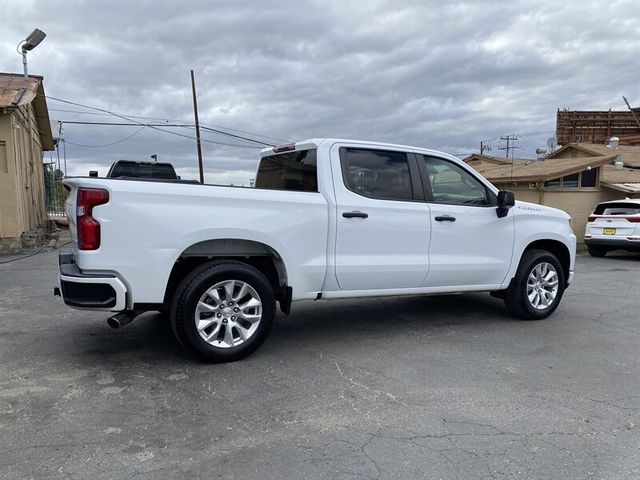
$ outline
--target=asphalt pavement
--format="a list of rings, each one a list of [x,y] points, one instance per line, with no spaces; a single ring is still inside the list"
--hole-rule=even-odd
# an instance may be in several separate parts
[[[556,313],[547,320],[534,322],[512,319],[500,301],[485,294],[382,298],[295,303],[290,316],[279,315],[267,342],[249,358],[232,364],[206,365],[192,360],[178,345],[165,318],[148,312],[120,331],[106,326],[107,313],[73,311],[52,295],[57,269],[57,251],[53,250],[0,266],[0,479],[9,479],[345,479],[639,479],[640,468],[640,256],[620,255],[598,259],[579,255],[575,280]]]

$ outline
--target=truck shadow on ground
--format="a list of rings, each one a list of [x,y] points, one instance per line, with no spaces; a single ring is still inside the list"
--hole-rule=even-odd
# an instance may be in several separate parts
[[[294,304],[290,317],[279,313],[265,345],[255,355],[261,352],[275,355],[282,343],[294,342],[301,348],[312,348],[320,342],[337,343],[358,336],[377,337],[382,334],[388,337],[407,335],[408,329],[414,334],[427,335],[432,331],[461,326],[467,326],[473,329],[500,322],[518,322],[507,311],[502,301],[483,294],[367,298],[326,301],[307,301]],[[167,316],[153,311],[140,316],[131,324],[120,330],[110,330],[105,324],[88,326],[79,324],[69,328],[65,336],[73,341],[75,353],[102,362],[107,357],[113,361],[130,361],[135,359],[149,361],[195,362],[180,346],[174,336]]]
[[[291,316],[278,315],[271,336],[295,336],[298,341],[312,343],[317,339],[319,332],[331,340],[343,338],[348,331],[357,332],[385,332],[392,336],[394,331],[400,333],[404,329],[421,330],[425,331],[446,326],[477,326],[488,323],[502,322],[515,320],[507,311],[502,300],[482,294],[419,296],[351,299],[328,301],[294,303]]]

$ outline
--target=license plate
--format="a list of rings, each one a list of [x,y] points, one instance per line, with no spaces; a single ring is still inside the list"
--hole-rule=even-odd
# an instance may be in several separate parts
[[[615,235],[616,233],[616,228],[604,228],[603,230],[603,234],[606,235]]]

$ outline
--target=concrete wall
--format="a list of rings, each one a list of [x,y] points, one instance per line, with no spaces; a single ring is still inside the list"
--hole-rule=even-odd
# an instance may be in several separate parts
[[[29,104],[15,109],[0,111],[0,250],[4,245],[4,250],[15,250],[23,233],[36,227],[44,225],[46,218],[45,197],[42,158],[42,147],[33,106]]]

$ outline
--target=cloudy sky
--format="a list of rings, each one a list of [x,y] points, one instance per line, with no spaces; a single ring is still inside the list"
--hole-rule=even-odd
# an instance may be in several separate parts
[[[0,72],[21,72],[21,60],[15,45],[36,26],[48,33],[45,41],[29,54],[29,72],[44,76],[47,96],[113,112],[142,123],[194,124],[189,71],[195,69],[201,120],[205,126],[272,144],[325,136],[392,142],[434,148],[459,155],[478,151],[481,140],[489,141],[495,155],[502,155],[500,135],[519,134],[517,157],[532,157],[554,132],[556,109],[625,109],[621,96],[640,106],[637,57],[640,50],[640,8],[637,0],[601,1],[346,1],[107,1],[3,0],[3,18],[0,30]],[[68,174],[84,174],[95,167],[102,172],[116,159],[147,159],[155,152],[161,161],[172,161],[186,179],[198,177],[193,127],[146,127],[63,124]],[[259,149],[255,143],[207,131],[203,133],[207,183],[248,183],[257,163]],[[126,122],[123,118],[49,98],[48,103],[56,134],[59,121]]]

